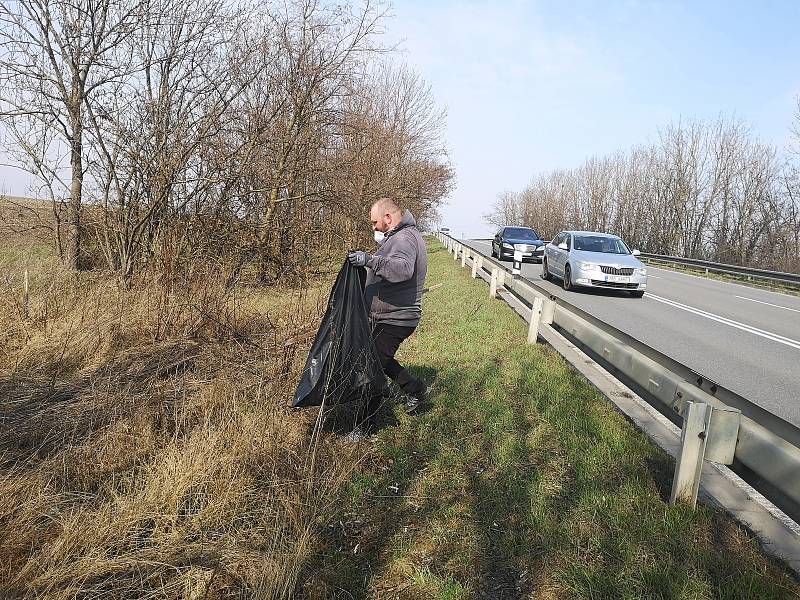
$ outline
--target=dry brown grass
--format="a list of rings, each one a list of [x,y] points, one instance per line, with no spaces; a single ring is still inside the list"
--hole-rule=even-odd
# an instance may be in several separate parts
[[[314,435],[316,411],[293,413],[287,407],[329,290],[325,283],[305,290],[225,288],[225,273],[200,266],[169,284],[145,277],[127,290],[112,278],[86,272],[78,278],[62,271],[53,260],[0,250],[0,597],[75,598],[164,598],[293,597],[299,573],[318,544],[314,526],[361,456],[329,435]],[[31,271],[30,318],[24,319],[20,309],[21,273],[26,265]]]

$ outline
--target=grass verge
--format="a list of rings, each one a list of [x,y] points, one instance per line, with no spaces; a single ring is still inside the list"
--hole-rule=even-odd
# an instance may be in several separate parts
[[[800,588],[779,564],[764,555],[756,541],[725,514],[702,506],[695,511],[666,505],[674,463],[619,414],[555,352],[544,346],[525,346],[525,325],[502,301],[490,300],[485,286],[457,267],[439,243],[431,242],[429,284],[444,284],[424,298],[424,318],[418,331],[401,349],[399,360],[436,384],[429,412],[409,418],[397,410],[398,426],[384,428],[373,442],[365,463],[341,492],[338,512],[323,523],[323,549],[301,574],[307,597],[455,598],[797,598]]]

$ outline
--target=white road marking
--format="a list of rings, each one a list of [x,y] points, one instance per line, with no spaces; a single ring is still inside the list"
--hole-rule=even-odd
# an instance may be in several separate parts
[[[700,275],[695,275],[685,272],[661,268],[650,265],[648,265],[648,269],[653,269],[676,275],[696,278],[713,284],[730,285],[749,290],[757,289],[761,293],[776,294],[784,297],[792,295],[782,292],[765,289],[761,287],[748,286],[731,281],[718,280]]]
[[[800,350],[800,341],[785,337],[775,333],[770,332],[730,319],[662,297],[647,293],[646,296],[658,301],[689,312],[727,325],[771,340],[794,348]]]
[[[791,347],[800,350],[800,341],[771,332],[764,330],[693,307],[665,298],[647,292],[645,296],[669,305],[712,320],[747,332]],[[796,309],[772,304],[762,301],[744,297],[736,296],[738,298],[749,300],[797,312],[800,312]],[[691,275],[687,275],[710,281],[714,281],[697,276]],[[657,276],[649,275],[649,277],[661,278]],[[478,242],[487,245],[491,245],[485,242]]]
[[[751,298],[740,296],[734,296],[737,298],[744,300],[750,301],[775,307],[791,311],[800,313],[800,309],[797,309],[771,303]]]

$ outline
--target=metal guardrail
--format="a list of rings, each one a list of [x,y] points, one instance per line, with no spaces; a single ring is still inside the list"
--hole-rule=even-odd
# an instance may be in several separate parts
[[[794,287],[800,287],[800,274],[790,273],[745,267],[696,259],[646,253],[642,253],[640,256],[651,261],[666,264],[675,264],[695,267],[703,269],[707,272],[712,272],[738,276],[744,278],[775,282]]]
[[[723,408],[734,407],[742,412],[734,457],[771,488],[763,494],[796,519],[800,516],[800,429],[732,391],[727,389],[620,330],[598,319],[529,280],[512,277],[506,266],[438,231],[435,235],[465,267],[469,256],[473,272],[494,273],[492,287],[503,286],[530,305],[548,303],[543,312],[548,315],[544,323],[551,324],[589,350],[626,379],[638,386],[659,403],[664,412],[672,413],[676,421],[680,422],[687,402],[700,402]]]

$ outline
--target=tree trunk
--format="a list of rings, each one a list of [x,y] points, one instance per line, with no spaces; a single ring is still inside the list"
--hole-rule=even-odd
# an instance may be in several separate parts
[[[70,196],[67,214],[67,234],[65,258],[65,266],[73,270],[77,270],[81,268],[80,254],[81,250],[81,221],[83,173],[82,160],[82,132],[79,122],[73,130],[74,134],[72,139],[70,156],[71,176]]]

